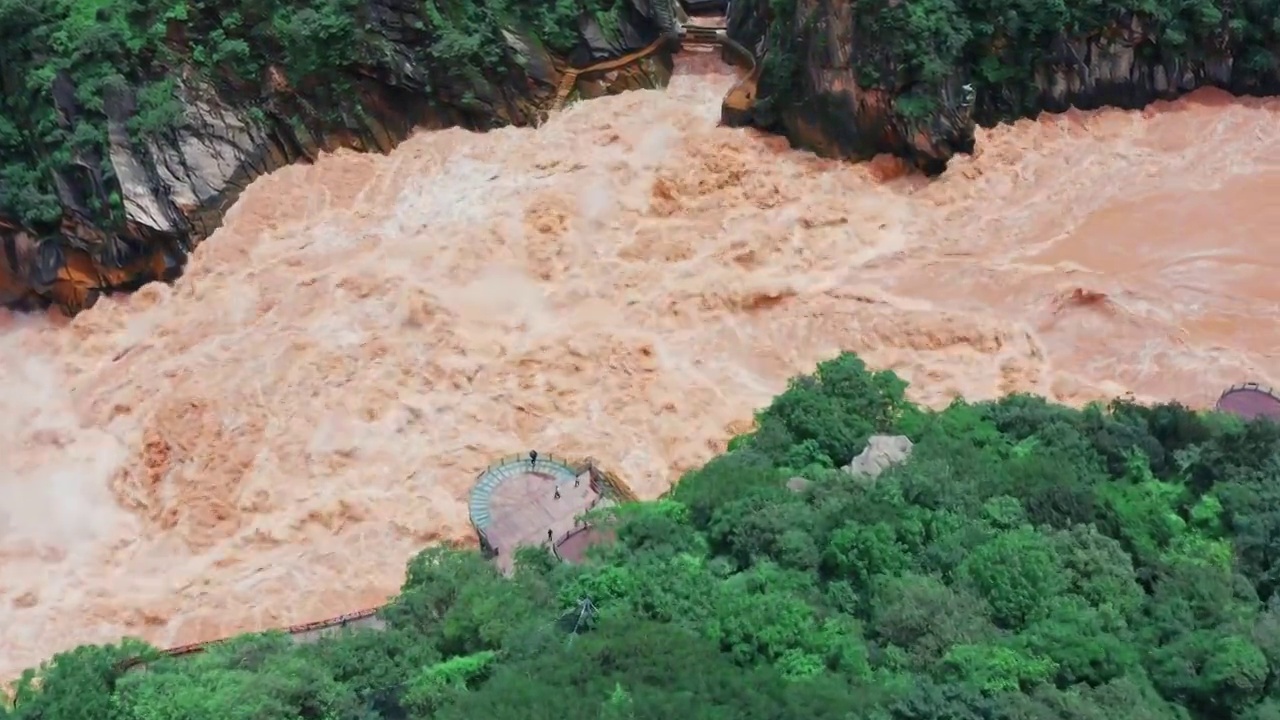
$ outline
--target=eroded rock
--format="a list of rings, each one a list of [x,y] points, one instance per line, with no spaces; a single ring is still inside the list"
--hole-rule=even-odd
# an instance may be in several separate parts
[[[842,467],[843,471],[855,477],[875,478],[890,466],[904,461],[910,457],[913,449],[913,442],[905,436],[874,435],[870,437],[866,448],[846,466]]]

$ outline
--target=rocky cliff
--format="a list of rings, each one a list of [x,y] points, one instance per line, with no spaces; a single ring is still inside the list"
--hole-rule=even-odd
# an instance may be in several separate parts
[[[102,0],[32,0],[0,6],[0,178],[0,304],[37,307],[54,301],[71,314],[93,304],[101,292],[177,276],[190,250],[218,226],[224,213],[253,178],[290,162],[313,160],[320,152],[344,147],[386,153],[415,129],[458,125],[481,131],[502,125],[537,123],[557,97],[577,83],[590,95],[665,84],[672,66],[666,51],[606,74],[569,71],[653,45],[670,19],[669,7],[654,8],[649,0],[564,0],[539,4],[510,0]]]
[[[754,108],[725,120],[785,133],[794,144],[829,156],[864,158],[883,152],[903,155],[928,172],[941,172],[952,155],[973,150],[975,126],[1073,107],[1089,109],[1106,105],[1137,109],[1157,99],[1170,99],[1207,85],[1242,94],[1270,95],[1280,93],[1280,8],[1273,2],[1241,3],[1230,0],[1151,1],[1069,0],[1059,3],[1027,3],[1010,0],[734,0],[728,15],[729,35],[763,59]]]

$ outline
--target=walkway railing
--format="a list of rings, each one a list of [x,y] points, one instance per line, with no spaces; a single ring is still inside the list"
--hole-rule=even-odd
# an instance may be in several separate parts
[[[575,86],[580,75],[607,71],[621,68],[655,53],[668,42],[666,38],[660,38],[642,49],[616,59],[606,61],[581,68],[567,68],[562,77],[551,107],[555,110],[561,109]]]
[[[578,534],[590,531],[595,527],[590,523],[583,523],[565,533],[553,542],[550,549],[553,555],[561,562],[566,562],[566,560],[559,551],[560,546],[571,538]]]
[[[722,104],[722,121],[729,125],[745,124],[755,103],[762,65],[751,51],[728,36],[726,29],[689,23],[683,23],[680,30],[680,43],[685,44],[722,46],[736,60],[735,64],[744,68],[747,72],[727,93]],[[621,57],[581,68],[569,68],[564,71],[551,106],[552,111],[563,107],[581,75],[618,69],[658,52],[670,41],[665,37],[661,37],[645,48]]]
[[[476,475],[478,479],[501,467],[521,463],[529,463],[530,459],[527,452],[507,455],[490,463]],[[581,461],[574,461],[557,455],[539,453],[537,457],[537,464],[559,465],[572,470],[578,466]]]
[[[1215,404],[1215,410],[1232,414],[1247,419],[1262,417],[1280,421],[1280,396],[1274,388],[1254,382],[1247,382],[1232,386],[1222,393]]]
[[[488,557],[492,557],[497,553],[486,532],[489,521],[489,497],[501,482],[501,478],[495,475],[500,469],[531,463],[527,453],[515,453],[501,458],[487,465],[478,475],[468,498],[469,520],[477,536],[483,553]],[[536,463],[531,464],[531,470],[539,468],[559,470],[576,475],[581,473],[576,464],[564,458],[554,455],[543,455],[539,454]]]
[[[621,502],[637,502],[639,498],[626,482],[617,475],[611,471],[601,469],[595,459],[590,456],[579,461],[577,465],[579,475],[584,471],[589,471],[593,482],[601,484],[615,495]]]
[[[1274,388],[1254,382],[1247,382],[1230,386],[1228,389],[1220,394],[1219,401],[1229,395],[1243,391],[1256,392],[1268,395],[1274,398],[1280,399]]]
[[[332,618],[280,628],[283,632],[295,638],[295,642],[304,642],[308,639],[320,636],[325,630],[340,629],[348,627],[363,627],[380,630],[386,626],[376,616],[382,607],[376,607],[351,612]],[[182,657],[204,652],[215,646],[229,642],[236,636],[188,644],[158,651],[162,657]],[[143,658],[134,658],[124,662],[123,671],[145,667],[147,660]]]
[[[548,465],[562,468],[576,476],[588,471],[593,490],[602,495],[611,496],[620,501],[635,501],[637,497],[627,484],[614,473],[600,469],[593,458],[571,460],[552,454],[539,455],[537,461],[538,466]],[[323,635],[328,630],[356,627],[380,630],[385,627],[376,614],[383,608],[377,607],[359,610],[323,620],[293,625],[278,629],[293,637],[295,642],[305,642]],[[214,640],[192,643],[159,651],[161,657],[184,657],[204,652],[213,647],[227,642],[234,638],[220,638]],[[477,482],[500,467],[529,462],[527,453],[516,453],[501,458],[487,465],[477,476]],[[139,657],[125,662],[123,667],[125,671],[144,668],[150,659]],[[472,521],[483,548],[487,543],[487,538],[481,529]],[[574,531],[583,531],[591,527],[585,525],[568,532],[559,542],[572,535]]]

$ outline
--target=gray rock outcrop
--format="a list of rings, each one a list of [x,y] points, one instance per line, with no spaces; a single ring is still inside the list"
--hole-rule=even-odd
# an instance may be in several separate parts
[[[847,465],[841,468],[845,472],[855,477],[876,478],[886,469],[909,458],[913,449],[913,442],[905,436],[875,435],[868,439],[867,447]]]

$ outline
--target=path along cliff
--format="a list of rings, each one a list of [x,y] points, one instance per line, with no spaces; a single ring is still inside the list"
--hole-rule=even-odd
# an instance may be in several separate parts
[[[682,7],[667,0],[568,0],[543,5],[497,0],[412,3],[405,0],[325,0],[306,4],[277,0],[109,0],[99,3],[37,0],[0,6],[0,201],[0,303],[13,308],[57,304],[70,315],[92,305],[102,291],[123,290],[179,275],[192,249],[212,232],[249,182],[275,168],[339,148],[387,152],[415,129],[459,126],[476,130],[536,123],[572,93],[584,99],[634,89],[665,86]],[[747,66],[749,81],[732,89],[723,109],[723,122],[783,133],[796,145],[829,156],[860,158],[891,152],[934,174],[954,155],[973,151],[976,127],[1041,112],[1115,105],[1132,108],[1209,85],[1244,94],[1275,94],[1280,88],[1275,0],[1242,4],[1210,0],[1178,5],[1070,1],[1029,10],[1010,0],[940,2],[789,0],[740,0],[729,4],[725,57]],[[717,10],[719,2],[695,2],[694,10]]]
[[[575,91],[581,98],[666,85],[677,28],[673,0],[570,0],[546,5],[489,0],[461,3],[349,0],[297,3],[280,0],[160,2],[113,0],[101,3],[39,0],[0,5],[0,197],[0,304],[27,308],[55,302],[71,315],[93,304],[103,290],[128,289],[179,274],[191,250],[212,232],[249,182],[279,167],[340,148],[388,152],[416,129],[458,126],[479,131],[507,125],[537,125],[550,107]]]

